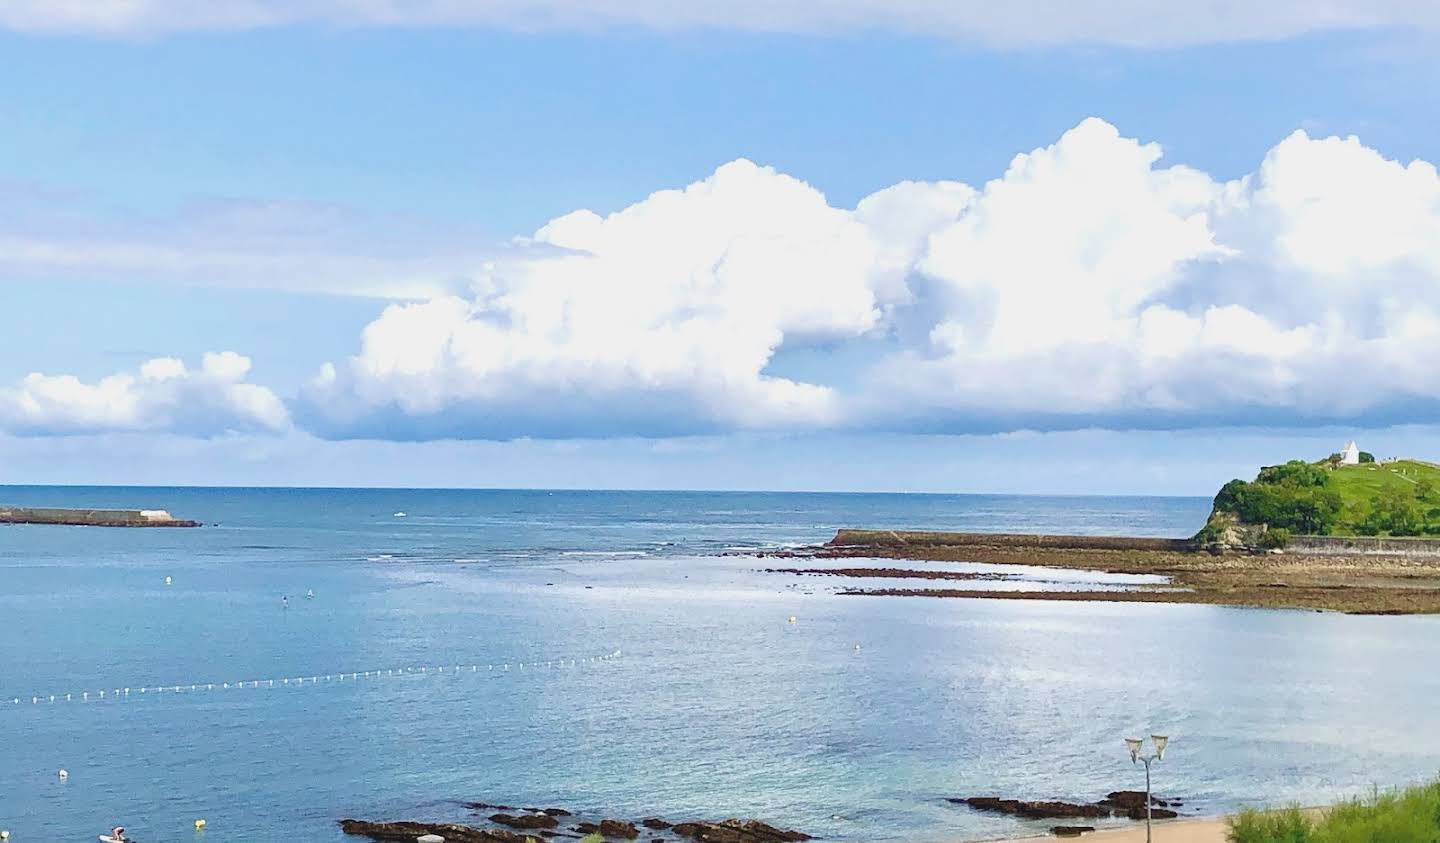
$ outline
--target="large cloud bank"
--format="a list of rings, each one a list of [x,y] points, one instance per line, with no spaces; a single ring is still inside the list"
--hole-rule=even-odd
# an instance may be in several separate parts
[[[655,435],[743,429],[877,428],[964,431],[1042,428],[1423,420],[1440,397],[1440,177],[1432,164],[1391,161],[1355,140],[1292,134],[1270,150],[1256,172],[1231,182],[1162,162],[1161,147],[1124,137],[1103,120],[1090,118],[1047,147],[1017,156],[1003,175],[977,189],[955,182],[897,184],[867,197],[853,209],[832,207],[820,192],[791,177],[740,159],[682,190],[664,190],[607,217],[583,210],[555,219],[533,235],[551,254],[497,264],[471,294],[391,306],[365,330],[358,355],[323,368],[305,397],[303,419],[324,435],[392,438]],[[783,374],[801,356],[810,361],[804,376]]]
[[[956,182],[903,182],[841,209],[799,179],[741,159],[682,189],[663,190],[607,216],[581,209],[500,250],[455,292],[393,303],[363,330],[356,355],[324,364],[289,405],[249,377],[249,361],[235,354],[209,355],[196,371],[168,357],[92,383],[64,375],[34,374],[0,392],[0,430],[28,434],[163,430],[199,434],[298,427],[328,438],[463,439],[667,436],[738,431],[876,430],[965,432],[1233,425],[1383,424],[1434,421],[1440,407],[1440,177],[1432,163],[1392,161],[1353,138],[1314,138],[1297,131],[1270,149],[1254,172],[1229,182],[1164,160],[1159,145],[1130,139],[1102,120],[1090,118],[1047,146],[1016,156],[1002,175],[978,188]]]
[[[289,428],[289,414],[283,403],[271,390],[245,381],[252,363],[245,357],[233,352],[205,353],[200,369],[191,369],[177,358],[156,358],[143,363],[135,373],[114,374],[89,383],[71,375],[30,374],[12,389],[0,388],[0,430],[23,435],[131,432],[171,432],[207,436],[225,432],[277,431]]]
[[[1440,29],[1440,10],[1424,0],[1215,0],[1159,6],[1152,0],[1101,0],[1089,4],[1051,0],[829,0],[418,0],[161,0],[0,0],[0,26],[20,31],[134,35],[197,30],[236,30],[315,23],[343,26],[480,26],[526,31],[585,30],[617,25],[663,30],[706,28],[766,32],[821,33],[885,30],[1001,45],[1107,44],[1159,46],[1282,38],[1315,32],[1409,27]]]

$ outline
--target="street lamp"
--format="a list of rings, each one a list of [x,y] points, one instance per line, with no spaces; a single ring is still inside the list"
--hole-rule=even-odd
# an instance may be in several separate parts
[[[1143,754],[1144,740],[1137,738],[1126,738],[1125,742],[1133,763],[1144,762],[1146,777],[1145,800],[1146,820],[1146,843],[1151,843],[1151,826],[1152,822],[1151,811],[1151,767],[1152,763],[1163,759],[1163,755],[1168,743],[1168,737],[1161,735],[1152,735],[1151,739],[1155,751],[1149,755]]]

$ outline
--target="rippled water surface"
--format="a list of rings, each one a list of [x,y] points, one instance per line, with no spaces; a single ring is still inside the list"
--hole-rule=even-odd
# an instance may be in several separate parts
[[[628,818],[754,816],[835,839],[957,840],[1022,833],[1024,826],[950,806],[944,797],[983,794],[1090,799],[1138,781],[1119,738],[1154,727],[1174,736],[1157,788],[1209,813],[1250,800],[1311,802],[1431,775],[1440,767],[1440,622],[1183,606],[842,597],[833,593],[844,581],[759,572],[777,562],[723,553],[825,540],[839,525],[1184,536],[1202,523],[1208,502],[1192,499],[653,493],[0,488],[1,503],[165,508],[211,525],[194,531],[0,526],[0,822],[13,841],[86,840],[119,821],[143,841],[195,841],[192,820],[206,817],[208,841],[338,840],[336,817],[464,819],[463,800],[552,805]],[[1076,580],[1074,572],[1022,571],[1021,582],[963,582],[965,588]],[[339,680],[336,675],[380,670],[381,676]]]

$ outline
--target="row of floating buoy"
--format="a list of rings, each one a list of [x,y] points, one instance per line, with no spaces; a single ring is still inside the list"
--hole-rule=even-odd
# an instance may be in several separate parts
[[[95,691],[87,691],[11,698],[9,707],[28,705],[117,700],[124,701],[139,695],[188,693],[204,691],[285,687],[297,687],[325,682],[351,682],[374,678],[479,673],[482,666],[486,668],[486,673],[506,673],[514,669],[519,672],[558,668],[571,668],[586,664],[607,662],[620,657],[621,651],[615,650],[602,655],[579,658],[571,657],[552,659],[465,665],[461,664],[449,665],[409,667],[305,676],[221,682],[191,683],[117,688]]]

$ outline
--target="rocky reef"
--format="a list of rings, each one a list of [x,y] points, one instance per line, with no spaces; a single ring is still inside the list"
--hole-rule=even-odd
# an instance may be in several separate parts
[[[981,796],[947,799],[954,804],[965,805],[976,810],[1010,815],[1025,819],[1094,819],[1115,817],[1142,820],[1146,817],[1145,793],[1137,791],[1116,791],[1110,793],[1103,799],[1090,803],[1077,803],[1061,801],[1028,801],[987,796]],[[1181,801],[1162,799],[1151,795],[1151,814],[1154,819],[1170,819],[1178,816],[1177,808],[1182,806]]]
[[[489,826],[454,823],[433,823],[410,821],[374,821],[343,818],[337,822],[344,833],[387,843],[412,843],[422,835],[436,835],[451,843],[522,843],[553,839],[576,839],[595,834],[612,841],[633,841],[646,832],[649,841],[692,841],[696,843],[800,843],[811,839],[810,835],[797,831],[780,829],[758,820],[729,819],[721,821],[694,820],[675,823],[653,816],[634,821],[613,818],[575,819],[572,813],[563,809],[517,808],[476,802],[462,804],[476,813],[494,812],[486,816]]]

